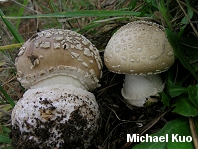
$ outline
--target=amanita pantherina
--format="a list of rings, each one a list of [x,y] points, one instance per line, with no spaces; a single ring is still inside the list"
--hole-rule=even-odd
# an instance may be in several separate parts
[[[111,38],[106,47],[104,54],[104,60],[105,64],[110,71],[122,74],[126,74],[124,83],[121,91],[122,95],[126,100],[130,104],[136,106],[142,107],[148,98],[149,100],[153,96],[158,96],[158,92],[163,91],[164,85],[159,73],[166,71],[174,62],[174,51],[169,43],[163,30],[163,27],[155,23],[146,21],[135,21],[125,25],[118,30]]]
[[[90,146],[90,142],[96,132],[98,127],[99,113],[98,105],[93,94],[89,92],[95,89],[98,85],[99,80],[102,75],[102,63],[98,51],[88,39],[81,35],[73,31],[60,29],[50,29],[38,33],[23,44],[16,59],[17,78],[24,87],[28,89],[23,96],[17,103],[12,112],[12,127],[11,136],[13,141],[12,143],[15,148],[40,148],[44,149],[57,148],[61,149],[70,148],[86,148]]]
[[[97,87],[99,79],[102,74],[102,63],[98,51],[90,41],[83,36],[73,31],[68,30],[56,29],[51,29],[38,33],[27,41],[21,48],[16,59],[16,63],[17,73],[18,79],[25,88],[34,88],[41,87],[46,85],[61,84],[71,84],[74,86],[82,88],[91,91]]]

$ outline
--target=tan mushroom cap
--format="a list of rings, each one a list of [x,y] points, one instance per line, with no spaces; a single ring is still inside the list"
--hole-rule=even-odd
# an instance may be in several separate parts
[[[161,72],[166,71],[174,62],[174,53],[173,49],[169,43],[164,32],[162,27],[156,23],[144,21],[135,21],[125,25],[118,30],[112,37],[108,43],[105,50],[104,56],[104,60],[105,64],[109,70],[114,72],[126,74],[134,74],[138,75],[145,74],[157,74]]]
[[[15,62],[17,70],[17,75],[18,79],[25,88],[29,88],[33,85],[41,81],[54,76],[68,76],[73,78],[79,81],[86,89],[91,90],[95,89],[98,85],[99,79],[102,74],[102,64],[99,53],[95,46],[87,39],[83,36],[73,31],[60,29],[48,29],[50,30],[41,31],[24,43],[25,44],[21,47]]]

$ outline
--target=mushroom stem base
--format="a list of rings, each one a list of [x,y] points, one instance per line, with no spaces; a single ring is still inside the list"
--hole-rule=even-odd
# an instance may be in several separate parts
[[[69,148],[82,149],[87,148],[91,145],[91,141],[98,130],[100,114],[98,105],[95,98],[94,94],[80,88],[77,88],[71,85],[61,85],[56,84],[56,85],[47,86],[39,88],[34,89],[30,89],[25,92],[22,98],[18,101],[13,110],[11,115],[12,121],[12,126],[10,135],[12,139],[12,146],[16,149],[56,149],[54,148],[63,149]]]
[[[134,75],[126,74],[125,77],[125,79],[122,90],[121,91],[122,95],[125,99],[128,104],[139,107],[143,107],[146,102],[146,100],[148,100],[153,97],[150,96],[159,96],[158,93],[163,91],[164,87],[164,84],[160,76],[161,75],[155,74],[157,75],[146,75],[142,76],[138,75]],[[151,100],[149,101],[153,101],[155,100]]]

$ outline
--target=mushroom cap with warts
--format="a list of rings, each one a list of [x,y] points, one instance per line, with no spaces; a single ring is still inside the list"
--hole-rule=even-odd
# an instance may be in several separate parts
[[[94,89],[98,86],[99,79],[102,75],[102,62],[98,51],[94,45],[85,37],[73,31],[60,29],[50,29],[39,32],[32,37],[24,43],[19,52],[15,62],[17,70],[17,78],[25,88],[30,88],[40,82],[56,76],[66,76],[79,81],[85,89],[90,90],[90,91]],[[58,83],[64,84],[64,80]],[[54,80],[60,80],[59,78]],[[51,84],[46,83],[47,85]]]
[[[123,74],[133,74],[137,75],[150,74],[157,74],[167,70],[174,62],[174,53],[173,49],[167,40],[165,32],[163,31],[163,27],[155,23],[146,21],[134,21],[123,26],[112,36],[107,45],[104,54],[104,60],[105,64],[110,71]]]
[[[61,149],[68,148],[87,148],[90,144],[90,140],[92,139],[98,128],[99,112],[99,108],[97,103],[93,94],[85,90],[78,88],[71,85],[62,85],[57,85],[47,86],[35,89],[31,89],[27,90],[21,99],[17,103],[13,110],[12,115],[12,126],[11,137],[13,141],[12,144],[15,148],[42,148],[40,149],[57,148]]]

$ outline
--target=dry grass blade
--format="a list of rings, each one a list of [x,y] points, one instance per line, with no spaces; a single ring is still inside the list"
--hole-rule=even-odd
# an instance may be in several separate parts
[[[9,45],[11,42],[12,38],[9,32],[5,27],[2,20],[0,20],[0,27],[1,25],[0,34],[0,46],[5,45]]]
[[[108,89],[123,82],[124,81],[119,81],[121,82],[118,82],[114,84],[108,86],[99,90],[98,92],[98,96],[99,96]]]
[[[191,26],[196,36],[198,37],[198,32],[193,24],[191,20],[188,16],[186,12],[181,4],[179,0],[177,0],[177,2],[179,5],[184,14]]]
[[[20,46],[24,43],[16,43],[18,44],[13,44],[5,45],[0,47],[0,50],[4,50],[16,48],[22,47]]]
[[[37,14],[41,14],[40,13],[39,11],[36,11],[28,7],[27,7],[20,3],[14,0],[10,0],[21,7],[25,7],[24,8]]]
[[[17,51],[13,52],[14,51],[9,49],[12,48],[14,48],[14,49],[21,44],[11,44],[13,38],[11,35],[11,34],[7,28],[4,24],[0,22],[1,27],[0,32],[1,41],[0,42],[1,47],[0,48],[1,49],[0,54],[0,60],[2,63],[1,67],[0,65],[0,70],[1,96],[2,97],[0,100],[2,102],[9,101],[13,106],[14,104],[13,99],[19,99],[21,96],[19,84],[14,74],[12,73],[15,71],[14,60],[16,52]],[[9,100],[6,100],[7,99]]]
[[[192,136],[195,149],[198,149],[198,135],[197,135],[195,126],[194,121],[192,117],[189,117],[189,123]]]
[[[124,122],[120,123],[113,128],[113,130],[111,130],[111,131],[106,138],[102,145],[102,148],[100,149],[104,149],[108,139],[112,136],[112,134],[117,127],[126,123],[129,123],[127,122]],[[121,148],[120,147],[120,149],[121,149]],[[123,149],[124,149],[124,148],[123,147]]]
[[[171,111],[171,108],[167,110],[156,118],[151,121],[144,126],[143,127],[139,132],[139,134],[138,132],[139,136],[141,136],[145,133],[151,128],[161,119],[168,113]],[[124,144],[120,149],[124,149],[128,147],[132,144],[132,142],[128,142]]]

